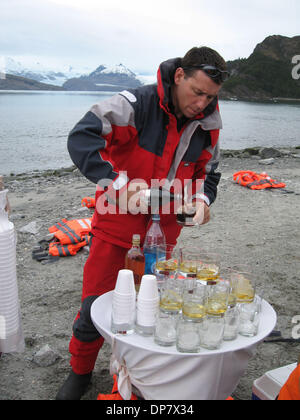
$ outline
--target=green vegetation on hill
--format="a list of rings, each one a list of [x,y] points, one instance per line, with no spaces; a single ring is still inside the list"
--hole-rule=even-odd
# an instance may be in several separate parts
[[[240,59],[228,62],[228,67],[232,75],[230,79],[224,84],[223,95],[235,96],[241,98],[258,98],[262,99],[273,98],[295,98],[300,99],[300,80],[296,80],[292,78],[292,71],[295,64],[292,64],[292,58],[296,55],[300,55],[300,36],[292,38],[277,36],[271,36],[258,45],[248,59]]]

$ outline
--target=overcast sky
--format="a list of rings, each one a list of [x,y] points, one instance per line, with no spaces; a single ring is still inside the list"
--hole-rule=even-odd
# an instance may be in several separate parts
[[[0,58],[7,56],[28,61],[37,60],[44,64],[59,66],[71,65],[82,67],[86,66],[93,69],[102,64],[112,65],[122,63],[138,74],[155,74],[160,62],[172,57],[182,56],[193,46],[207,45],[217,50],[228,60],[249,56],[257,44],[270,35],[278,34],[290,37],[300,35],[300,0],[252,0],[248,1],[232,0],[104,0],[0,0]]]

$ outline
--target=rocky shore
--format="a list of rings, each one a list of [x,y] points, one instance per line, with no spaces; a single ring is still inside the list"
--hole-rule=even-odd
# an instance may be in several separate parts
[[[54,171],[34,172],[4,177],[12,209],[11,219],[18,233],[17,258],[18,283],[24,333],[26,338],[26,348],[23,354],[4,354],[0,359],[0,400],[43,400],[54,399],[57,391],[69,372],[69,359],[68,346],[73,320],[80,306],[82,275],[83,267],[88,255],[83,249],[76,256],[63,258],[50,264],[32,260],[32,249],[49,233],[47,229],[62,218],[72,219],[91,216],[93,211],[81,206],[81,199],[86,196],[94,196],[95,187],[73,167]],[[179,239],[184,246],[192,245],[217,251],[222,257],[223,267],[237,261],[251,264],[258,276],[260,291],[277,312],[278,320],[276,327],[285,338],[292,338],[293,318],[300,313],[299,303],[300,299],[299,277],[300,267],[299,238],[300,200],[300,148],[267,149],[262,147],[240,150],[223,150],[220,168],[222,175],[217,199],[211,209],[212,219],[209,224],[198,228],[184,228]],[[250,400],[253,381],[267,371],[296,361],[300,352],[299,343],[280,342],[276,343],[261,343],[236,389],[234,398],[244,400]],[[253,191],[233,183],[232,174],[239,170],[265,171],[273,178],[286,183],[286,189]],[[110,346],[106,343],[98,358],[92,384],[84,399],[95,400],[99,392],[111,392],[112,380],[109,373]]]

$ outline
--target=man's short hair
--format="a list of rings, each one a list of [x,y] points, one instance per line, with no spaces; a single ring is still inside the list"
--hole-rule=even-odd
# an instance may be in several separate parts
[[[226,62],[220,54],[214,50],[208,47],[203,46],[201,47],[194,47],[188,51],[182,59],[181,66],[184,68],[186,77],[192,77],[195,71],[197,71],[196,67],[202,64],[206,64],[217,68],[222,71],[226,71],[227,67]]]

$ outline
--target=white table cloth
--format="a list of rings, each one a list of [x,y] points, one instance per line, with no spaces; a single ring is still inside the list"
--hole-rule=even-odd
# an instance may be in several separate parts
[[[260,325],[258,335],[252,338],[240,336],[234,341],[224,342],[219,350],[209,350],[201,349],[200,353],[193,354],[177,352],[176,346],[168,347],[162,347],[157,345],[152,337],[145,337],[135,334],[126,336],[113,334],[110,329],[111,319],[111,305],[113,292],[109,292],[96,299],[91,308],[91,318],[99,333],[112,345],[111,374],[118,373],[118,388],[123,399],[130,399],[132,389],[131,384],[136,387],[144,399],[149,400],[223,400],[232,394],[245,370],[249,360],[254,354],[258,343],[262,341],[274,328],[277,320],[275,311],[267,302],[263,300]]]

